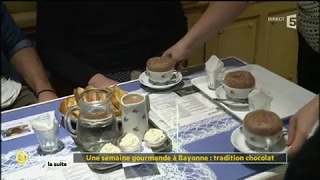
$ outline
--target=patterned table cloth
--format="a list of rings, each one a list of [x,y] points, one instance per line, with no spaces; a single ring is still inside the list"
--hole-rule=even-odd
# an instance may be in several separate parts
[[[160,128],[166,131],[173,143],[173,151],[178,152],[234,152],[234,149],[230,142],[230,135],[233,130],[241,124],[226,113],[220,113],[214,117],[183,126],[176,128],[171,128],[153,112],[151,110],[150,117]],[[240,164],[225,165],[217,164],[185,163],[183,164],[165,163],[163,164],[157,164],[158,169],[153,165],[140,165],[126,169],[126,177],[130,177],[130,171],[134,174],[139,176],[143,179],[170,179],[179,180],[191,179],[216,180],[214,179],[231,180],[238,179],[258,173],[269,169],[275,166],[266,165],[250,167]],[[38,159],[31,157],[38,156],[36,149],[38,145],[37,141],[34,135],[30,135],[9,141],[2,142],[1,167],[1,172],[6,173],[11,172],[40,163]],[[61,100],[56,101],[23,109],[2,114],[2,118],[3,122],[13,120],[51,110],[55,110],[57,119],[61,119],[58,109]],[[69,154],[75,146],[74,142],[64,129],[61,129],[59,136],[65,145],[65,149],[54,156],[63,156]],[[120,86],[127,91],[136,91],[145,92],[138,81],[133,81]],[[23,166],[17,164],[15,160],[17,152],[22,151],[27,153],[31,156],[29,161]],[[204,72],[199,72],[184,78],[184,86],[191,86],[190,79],[205,75]],[[110,180],[107,174],[98,176],[102,179]]]

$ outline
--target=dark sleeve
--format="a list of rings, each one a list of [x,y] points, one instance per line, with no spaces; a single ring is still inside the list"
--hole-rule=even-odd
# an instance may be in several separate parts
[[[68,33],[68,28],[69,22],[65,19],[68,19],[68,2],[42,1],[37,1],[37,39],[36,43],[37,49],[45,67],[54,75],[59,78],[70,83],[74,86],[78,86],[83,87],[87,86],[88,82],[92,76],[98,72],[96,69],[85,63],[81,61],[68,50],[68,38],[73,35]]]
[[[296,179],[298,180],[302,179],[309,180],[316,180],[320,179],[320,169],[319,171],[320,163],[320,135],[319,126],[318,128],[314,135],[308,139],[306,143],[304,144],[300,150],[290,162],[287,169],[284,180],[292,180]]]
[[[33,46],[33,43],[29,40],[26,37],[19,27],[16,24],[10,13],[2,1],[1,4],[1,47],[7,59],[10,60],[14,54],[24,48]]]

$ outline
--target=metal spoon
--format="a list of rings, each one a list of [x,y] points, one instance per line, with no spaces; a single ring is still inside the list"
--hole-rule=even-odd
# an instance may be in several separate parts
[[[225,99],[217,98],[213,98],[213,100],[218,101],[232,101],[233,102],[247,104],[248,102],[248,100],[246,99]]]

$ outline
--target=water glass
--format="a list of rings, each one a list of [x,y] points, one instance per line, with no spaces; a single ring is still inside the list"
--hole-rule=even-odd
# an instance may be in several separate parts
[[[59,126],[58,122],[55,120],[54,126],[50,129],[46,130],[42,130],[34,128],[33,127],[36,136],[38,140],[41,150],[45,152],[53,152],[59,149],[58,142]]]

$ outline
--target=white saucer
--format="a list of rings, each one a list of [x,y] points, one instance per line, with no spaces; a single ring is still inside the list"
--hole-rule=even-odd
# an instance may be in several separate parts
[[[232,145],[238,150],[243,153],[260,153],[263,151],[256,150],[248,147],[243,134],[241,131],[242,126],[240,126],[232,132],[230,142],[231,140]],[[288,135],[284,134],[281,140],[273,147],[271,152],[276,153],[286,153],[288,149],[287,145],[286,147],[287,138],[288,140]]]
[[[216,95],[218,99],[229,99],[231,100],[228,100],[220,101],[226,105],[236,107],[245,108],[243,107],[248,107],[249,105],[248,103],[244,103],[232,101],[233,100],[229,98],[226,93],[226,92],[222,86],[219,86],[215,91]]]
[[[167,83],[160,84],[158,83],[154,83],[154,84],[150,82],[149,78],[144,71],[144,72],[140,74],[139,79],[140,83],[152,89],[161,90],[169,89],[170,88],[176,85],[182,81],[183,77],[181,73],[176,71],[174,72],[173,73],[173,77],[176,76],[178,77],[174,80],[172,80]]]

